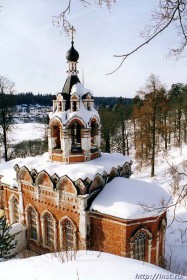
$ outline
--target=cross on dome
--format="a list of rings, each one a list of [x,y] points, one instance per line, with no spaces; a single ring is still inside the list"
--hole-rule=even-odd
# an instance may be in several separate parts
[[[78,73],[76,69],[76,64],[79,58],[79,53],[75,50],[74,45],[74,35],[76,30],[75,29],[72,25],[69,29],[69,30],[71,33],[72,40],[71,43],[72,46],[71,47],[66,54],[66,57],[69,63],[70,63],[69,66],[69,73],[72,73],[72,71],[76,73]]]
[[[72,41],[73,43],[74,41],[74,37],[76,29],[72,26],[68,29],[71,31]]]

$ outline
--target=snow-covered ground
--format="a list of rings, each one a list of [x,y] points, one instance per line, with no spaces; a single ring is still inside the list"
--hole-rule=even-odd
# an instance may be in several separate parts
[[[45,137],[46,127],[44,124],[36,123],[19,123],[21,124],[16,124],[12,125],[12,127],[11,131],[8,136],[9,140],[9,141],[11,144],[15,144],[25,140],[29,140],[42,139]]]
[[[110,280],[124,280],[147,279],[182,279],[182,275],[175,275],[165,270],[153,265],[134,260],[105,253],[89,251],[78,251],[74,261],[63,262],[64,256],[56,254],[50,254],[18,260],[11,260],[1,263],[0,264],[0,279],[3,280],[53,280],[51,279],[58,280],[101,280],[105,279]],[[187,279],[185,276],[183,279]]]
[[[47,136],[47,126],[41,123],[18,123],[20,124],[16,124],[12,125],[10,131],[8,131],[8,144],[11,146],[23,141],[33,140],[40,139],[45,139],[43,138]],[[1,157],[1,153],[3,153],[3,148],[0,144],[0,163],[4,161],[3,160]],[[0,131],[1,133],[1,129],[0,127]]]
[[[62,264],[59,259],[49,254],[40,257],[32,258],[25,260],[12,260],[0,264],[0,280],[25,279],[63,279],[129,279],[183,279],[172,277],[169,272],[165,272],[167,277],[163,277],[164,273],[162,269],[136,261],[109,255],[110,254],[89,253],[81,252],[75,261]],[[180,203],[175,212],[175,219],[173,222],[173,212],[171,208],[168,212],[168,227],[166,233],[166,257],[169,264],[168,268],[176,273],[187,275],[187,207],[184,203]],[[150,178],[150,167],[145,167],[139,170],[135,158],[132,166],[134,173],[131,178],[153,183],[160,186],[172,194],[172,187],[174,184],[173,176],[170,172],[172,164],[178,167],[181,171],[187,174],[187,165],[179,166],[182,161],[186,160],[187,150],[187,145],[183,145],[182,149],[171,147],[166,154],[161,151],[156,162],[155,173],[155,177]],[[12,135],[12,143],[17,143],[24,140],[44,138],[45,126],[41,124],[28,123],[26,124],[17,124]],[[176,201],[180,188],[187,183],[187,176],[180,176],[179,184],[175,181],[176,188],[178,185],[179,188],[174,197]],[[32,270],[32,274],[27,272]]]
[[[140,170],[134,159],[134,174],[130,177],[132,178],[149,182],[156,184],[160,186],[172,194],[172,190],[174,186],[179,189],[174,195],[173,193],[174,202],[176,202],[180,192],[180,191],[184,185],[184,189],[183,196],[186,192],[186,197],[177,205],[176,209],[173,207],[168,210],[168,220],[167,222],[168,226],[166,232],[166,258],[168,262],[170,269],[176,273],[179,273],[187,275],[187,191],[187,168],[186,164],[181,164],[186,160],[187,150],[187,145],[183,145],[182,149],[174,147],[170,148],[167,153],[161,151],[158,156],[156,161],[155,176],[151,178],[150,175],[151,171],[151,167],[144,167]],[[184,172],[186,175],[179,176],[175,175],[170,172],[172,168],[177,169],[181,172]],[[174,214],[175,218],[173,220]]]

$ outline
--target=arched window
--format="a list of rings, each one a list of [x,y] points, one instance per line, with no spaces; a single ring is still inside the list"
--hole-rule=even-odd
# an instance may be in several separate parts
[[[74,234],[74,229],[71,222],[67,220],[64,225],[64,230],[65,246],[66,250],[73,250],[75,249]]]
[[[37,220],[37,215],[34,209],[32,208],[30,208],[28,212],[28,219],[29,233],[29,237],[35,240],[37,240],[37,223],[36,218]]]
[[[68,219],[70,218],[64,218],[60,221],[59,225],[60,239],[60,247],[62,250],[66,250],[66,251],[70,250],[74,251],[76,248],[76,228],[72,221]]]
[[[48,213],[46,213],[44,218],[45,234],[45,245],[51,248],[54,247],[54,229],[53,220],[52,216]]]
[[[95,143],[94,138],[98,133],[98,124],[96,122],[92,122],[91,125],[91,141],[94,145],[95,144],[94,141]]]
[[[145,260],[145,256],[146,240],[146,234],[143,232],[141,232],[135,237],[134,242],[134,258],[138,260]]]

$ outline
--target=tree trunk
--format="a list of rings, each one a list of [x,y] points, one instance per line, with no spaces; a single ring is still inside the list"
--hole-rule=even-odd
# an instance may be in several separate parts
[[[125,125],[123,120],[122,122],[121,128],[122,132],[122,147],[123,155],[126,155],[126,151],[125,136]]]
[[[151,176],[152,178],[155,174],[155,156],[156,140],[156,104],[153,105],[153,110],[152,125],[152,146],[151,161]],[[154,104],[155,102],[155,96],[154,98]]]
[[[108,131],[107,136],[105,139],[106,146],[105,147],[105,152],[110,153],[111,149],[110,144],[110,135]]]
[[[134,118],[133,122],[134,128],[134,149],[136,150],[137,145],[136,140],[136,122]]]
[[[1,93],[2,103],[1,113],[2,115],[2,124],[1,124],[3,131],[3,140],[4,152],[4,156],[5,162],[8,161],[8,156],[7,141],[7,137],[6,122],[6,114],[4,104],[4,93]]]
[[[4,152],[4,157],[6,163],[8,160],[8,155],[7,140],[7,135],[5,127],[3,127],[3,138]]]
[[[168,115],[164,114],[164,138],[165,146],[165,150],[167,150],[167,116]]]

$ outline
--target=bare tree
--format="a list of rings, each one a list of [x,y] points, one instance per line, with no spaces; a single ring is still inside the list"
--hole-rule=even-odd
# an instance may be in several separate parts
[[[187,45],[187,0],[158,0],[158,4],[153,10],[151,16],[151,24],[146,26],[144,30],[140,34],[144,41],[139,45],[129,52],[124,54],[118,55],[114,55],[114,57],[121,58],[119,65],[115,70],[107,74],[111,74],[117,71],[122,65],[127,58],[133,54],[153,40],[157,38],[158,35],[164,32],[167,28],[171,28],[172,25],[177,29],[180,42],[174,49],[169,49],[169,56],[173,55],[178,59],[183,54],[185,49]],[[58,16],[54,17],[54,21],[58,26],[62,26],[62,30],[64,30],[68,35],[71,24],[68,20],[68,15],[71,11],[72,5],[72,0],[68,0],[66,8],[61,12]],[[85,7],[92,4],[102,7],[105,3],[106,7],[110,9],[113,4],[117,2],[117,0],[99,0],[95,1],[89,0],[77,0]]]
[[[174,55],[177,59],[181,57],[187,45],[187,0],[159,0],[157,6],[153,9],[151,17],[152,25],[147,25],[143,31],[140,35],[145,39],[145,41],[129,52],[121,55],[114,55],[114,57],[122,58],[121,62],[117,68],[109,74],[111,74],[117,71],[128,57],[139,50],[139,49],[143,47],[156,38],[160,34],[164,32],[165,30],[173,25],[178,29],[178,35],[180,39],[180,44],[173,49],[169,49],[169,57]]]
[[[62,26],[62,31],[64,31],[68,36],[69,34],[70,29],[72,26],[73,25],[69,22],[67,14],[68,15],[69,15],[71,11],[72,7],[72,0],[68,0],[67,3],[66,8],[58,15],[53,17],[53,24],[59,27]],[[89,5],[95,4],[100,7],[101,7],[105,4],[108,9],[110,9],[112,5],[112,4],[116,3],[116,0],[95,0],[97,1],[89,0],[78,0],[82,5],[84,7],[91,6]]]
[[[103,151],[109,153],[113,150],[112,139],[116,132],[117,127],[116,123],[115,112],[105,107],[101,107],[99,110],[99,114],[101,119],[101,125],[102,123],[101,130],[101,138],[102,136],[101,146]]]
[[[9,129],[10,131],[10,126],[12,122],[13,114],[11,107],[11,94],[13,94],[14,83],[7,78],[2,76],[0,76],[0,130],[0,139],[3,145],[4,151],[4,158],[6,162],[8,159],[8,136],[7,136]]]
[[[137,123],[136,131],[138,132],[139,136],[138,142],[136,146],[136,157],[141,159],[141,161],[144,156],[146,160],[151,166],[151,177],[153,177],[155,172],[155,165],[156,151],[159,144],[157,140],[160,128],[159,124],[160,122],[160,116],[162,112],[162,108],[165,106],[164,101],[165,90],[158,77],[153,74],[151,74],[147,81],[144,89],[139,91],[139,95],[135,98],[139,100],[134,106],[134,117],[136,117]]]

